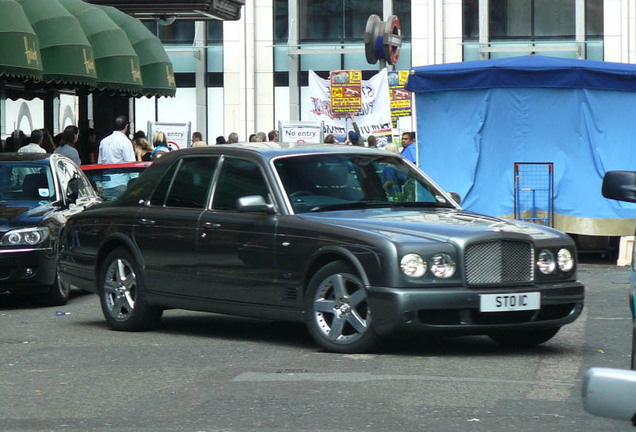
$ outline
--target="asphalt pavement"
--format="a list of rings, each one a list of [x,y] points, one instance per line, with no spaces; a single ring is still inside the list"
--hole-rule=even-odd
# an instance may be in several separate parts
[[[581,376],[591,366],[628,368],[631,333],[627,296],[629,270],[602,262],[587,261],[579,270],[579,277],[587,286],[586,310],[580,319],[543,346],[521,350],[503,349],[485,337],[395,339],[376,352],[362,355],[343,355],[324,352],[315,345],[303,325],[180,311],[166,311],[159,330],[141,333],[123,333],[110,330],[105,324],[96,296],[74,291],[68,306],[56,308],[38,307],[28,300],[0,294],[0,432],[12,431],[143,431],[198,432],[231,431],[459,431],[518,432],[549,431],[570,432],[634,430],[630,424],[591,416],[582,409],[580,393]]]

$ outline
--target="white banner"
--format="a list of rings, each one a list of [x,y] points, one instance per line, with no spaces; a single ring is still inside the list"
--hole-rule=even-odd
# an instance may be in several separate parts
[[[148,139],[151,143],[154,133],[160,131],[165,133],[170,149],[175,150],[184,149],[191,146],[190,131],[191,126],[190,122],[184,123],[172,123],[152,122],[148,121]]]
[[[362,108],[360,113],[354,117],[364,140],[370,135],[374,135],[378,140],[378,147],[383,147],[392,140],[391,106],[387,75],[387,70],[383,69],[369,80],[362,80]],[[324,135],[333,134],[340,142],[344,142],[347,134],[353,127],[347,114],[334,114],[331,110],[331,102],[330,81],[319,77],[315,72],[309,70],[309,79],[310,114],[316,122],[324,122]]]

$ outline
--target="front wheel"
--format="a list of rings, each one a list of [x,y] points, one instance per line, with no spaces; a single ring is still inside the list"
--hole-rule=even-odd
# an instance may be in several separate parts
[[[66,304],[70,296],[70,291],[71,289],[70,284],[63,283],[56,272],[55,280],[51,286],[48,292],[40,296],[40,301],[44,304],[48,306],[62,306]]]
[[[378,338],[372,327],[372,319],[367,300],[367,292],[361,280],[349,264],[342,261],[337,261],[326,265],[317,272],[310,281],[306,295],[306,302],[307,324],[309,332],[318,343],[329,351],[343,353],[357,353],[371,350],[378,342]]]
[[[548,341],[556,335],[560,328],[561,327],[553,327],[551,328],[547,328],[527,330],[522,330],[489,334],[488,336],[493,340],[503,346],[516,347],[530,347],[538,345]]]
[[[162,314],[162,309],[149,305],[146,300],[145,289],[143,281],[143,275],[135,259],[126,249],[119,248],[112,251],[105,259],[100,275],[99,297],[103,313],[107,322],[113,329],[123,331],[141,331],[151,329],[157,326]]]

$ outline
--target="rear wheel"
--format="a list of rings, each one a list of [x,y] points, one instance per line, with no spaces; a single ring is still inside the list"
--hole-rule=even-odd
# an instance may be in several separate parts
[[[143,275],[135,259],[126,249],[119,248],[112,251],[107,257],[101,271],[99,293],[102,310],[106,320],[113,329],[124,331],[141,331],[151,329],[157,326],[162,314],[162,309],[149,305],[146,300],[145,287],[143,280]]]
[[[318,271],[310,281],[306,297],[307,326],[310,333],[319,344],[330,351],[342,353],[355,353],[368,351],[378,343],[378,337],[373,331],[371,314],[367,302],[367,292],[361,280],[349,264],[342,261],[338,261],[326,265]]]
[[[538,345],[548,341],[558,333],[560,327],[553,327],[551,328],[547,328],[527,330],[505,332],[489,334],[489,337],[501,345],[513,347],[529,347]]]

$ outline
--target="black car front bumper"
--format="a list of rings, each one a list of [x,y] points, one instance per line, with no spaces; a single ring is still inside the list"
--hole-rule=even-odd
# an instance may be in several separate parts
[[[417,332],[455,334],[487,334],[502,330],[558,327],[574,321],[581,313],[583,309],[585,288],[581,282],[570,282],[514,287],[502,287],[475,290],[462,287],[434,288],[435,289],[421,288],[415,289],[403,288],[368,287],[368,301],[375,331],[379,334],[389,334],[401,332]],[[480,294],[515,293],[527,293],[539,291],[541,298],[539,310],[504,312],[480,312]]]
[[[57,255],[52,248],[31,248],[25,247],[18,249],[0,249],[0,291],[26,292],[35,290],[52,285],[55,280],[57,261]]]

